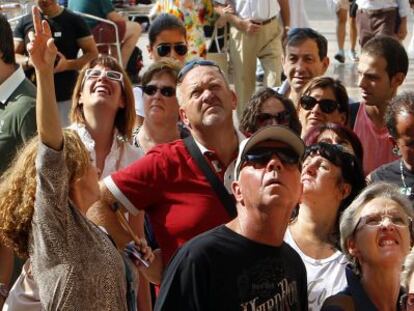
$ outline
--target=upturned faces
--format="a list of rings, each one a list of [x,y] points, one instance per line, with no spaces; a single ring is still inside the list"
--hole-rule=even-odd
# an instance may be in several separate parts
[[[237,100],[235,93],[230,88],[219,68],[215,63],[203,60],[197,60],[186,64],[182,69],[178,77],[177,97],[179,102],[180,108],[179,110],[182,121],[190,128],[196,128],[218,126],[223,125],[232,126],[232,111],[236,108]]]
[[[275,212],[287,215],[286,224],[290,216],[291,210],[298,204],[302,189],[300,181],[301,160],[304,150],[304,145],[301,139],[292,131],[286,127],[282,126],[270,126],[260,129],[249,138],[245,140],[240,144],[239,153],[235,168],[235,180],[232,185],[232,190],[238,204],[248,209],[257,209],[264,212],[268,212],[276,208],[274,206],[283,206],[283,209]]]

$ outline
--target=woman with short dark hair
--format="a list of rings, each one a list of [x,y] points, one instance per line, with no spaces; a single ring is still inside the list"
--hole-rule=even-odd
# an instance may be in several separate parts
[[[330,122],[333,123],[337,123],[346,126],[348,121],[349,108],[348,97],[346,89],[340,80],[337,80],[330,77],[315,77],[306,85],[302,91],[300,100],[299,101],[298,112],[299,118],[302,124],[302,137],[304,137],[312,127]]]

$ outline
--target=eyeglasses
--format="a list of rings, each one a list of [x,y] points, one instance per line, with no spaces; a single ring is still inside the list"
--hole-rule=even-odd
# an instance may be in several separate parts
[[[158,87],[155,85],[145,85],[147,86],[143,86],[142,89],[144,93],[150,96],[152,96],[156,94],[159,89],[160,91],[160,93],[165,97],[170,97],[175,96],[176,92],[176,90],[174,87],[166,86],[162,87]]]
[[[337,109],[339,108],[339,107],[338,103],[334,100],[328,99],[324,99],[318,100],[311,96],[310,96],[305,95],[301,97],[300,102],[301,107],[306,110],[312,110],[316,104],[319,104],[320,109],[325,113],[329,114],[333,112]]]
[[[99,78],[103,75],[109,79],[116,81],[121,82],[122,86],[124,86],[123,79],[123,74],[120,72],[112,70],[104,70],[96,68],[90,68],[85,71],[85,73],[84,78],[82,82],[82,87],[85,80],[91,78]]]
[[[414,293],[407,293],[403,295],[402,295],[400,299],[400,302],[401,310],[410,311],[414,311]]]
[[[243,157],[242,163],[252,164],[256,168],[262,168],[266,166],[274,155],[285,165],[298,165],[300,161],[299,155],[291,149],[285,148],[255,148],[255,149],[248,151]]]
[[[270,123],[271,120],[276,120],[274,121],[278,124],[286,124],[289,122],[290,114],[288,111],[281,111],[281,112],[274,114],[275,115],[268,113],[259,113],[257,116],[257,122],[261,124],[268,123]]]
[[[412,219],[408,217],[401,215],[377,214],[373,214],[371,215],[367,215],[360,218],[357,223],[354,230],[354,234],[360,228],[364,226],[366,226],[372,228],[376,228],[381,226],[384,225],[386,218],[389,222],[389,223],[397,227],[402,228],[411,227]]]
[[[195,67],[200,66],[209,66],[217,68],[222,75],[224,75],[223,74],[219,66],[214,62],[208,60],[198,59],[194,59],[194,60],[187,62],[182,68],[178,74],[177,79],[177,81],[178,83],[183,82],[182,81],[187,73]]]
[[[186,44],[184,43],[178,43],[174,44],[166,43],[162,43],[157,46],[156,49],[159,56],[164,57],[170,54],[171,53],[171,49],[174,48],[175,53],[176,53],[181,56],[183,56],[187,54],[188,50],[188,48]]]

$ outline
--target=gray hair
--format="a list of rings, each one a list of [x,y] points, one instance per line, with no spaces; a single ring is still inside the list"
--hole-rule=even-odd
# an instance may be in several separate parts
[[[220,68],[220,67],[205,65],[196,65],[190,69],[186,72],[184,77],[182,79],[177,81],[176,94],[177,100],[180,107],[186,104],[187,99],[185,98],[183,93],[182,86],[185,76],[191,71],[195,68],[200,66],[205,67],[210,67],[217,68],[217,70],[220,74],[228,90],[232,90],[232,89],[229,82],[227,78],[223,72]],[[181,70],[185,68],[187,64],[183,66]]]
[[[343,252],[354,265],[355,272],[360,272],[354,257],[348,251],[347,243],[352,237],[359,219],[358,215],[365,206],[367,204],[374,199],[379,198],[390,199],[399,205],[409,217],[414,218],[414,211],[411,203],[405,195],[401,194],[397,186],[389,183],[379,182],[370,185],[363,190],[343,213],[340,220],[340,243]],[[410,236],[411,238],[411,231]]]
[[[410,280],[414,271],[414,248],[407,256],[403,265],[403,270],[401,274],[401,284],[406,290],[408,292]]]

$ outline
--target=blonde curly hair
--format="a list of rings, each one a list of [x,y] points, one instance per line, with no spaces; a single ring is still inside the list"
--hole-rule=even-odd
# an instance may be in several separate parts
[[[34,209],[34,205],[36,190],[36,168],[35,164],[39,142],[37,135],[27,143],[17,154],[11,166],[0,178],[0,243],[13,250],[18,257],[28,258],[28,248],[29,238],[31,231],[31,225]],[[63,134],[64,138],[64,155],[68,173],[69,187],[78,179],[86,173],[90,163],[90,156],[79,137],[73,130],[64,130]]]

